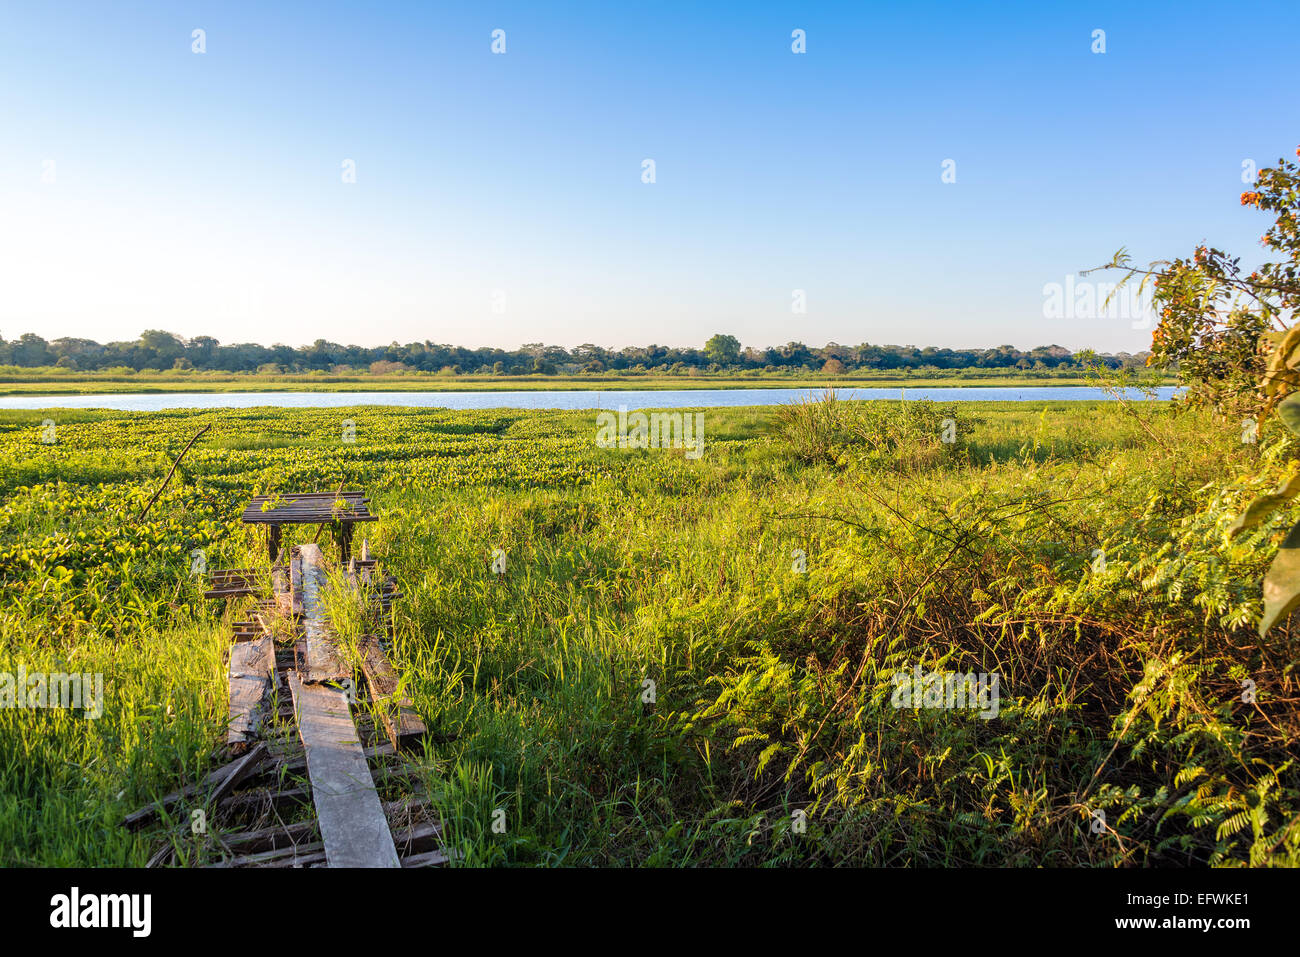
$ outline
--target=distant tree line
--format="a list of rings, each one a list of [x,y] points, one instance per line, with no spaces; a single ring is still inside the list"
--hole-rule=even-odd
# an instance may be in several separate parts
[[[571,349],[531,342],[513,350],[460,347],[428,341],[372,347],[343,345],[319,339],[310,345],[296,347],[250,343],[224,344],[206,335],[187,340],[166,331],[147,330],[135,341],[100,343],[82,338],[61,338],[49,341],[29,332],[13,340],[0,339],[0,366],[53,367],[74,371],[186,370],[283,374],[313,372],[441,372],[447,374],[569,374],[614,372],[668,375],[718,371],[848,373],[870,370],[952,369],[1053,370],[1080,368],[1076,355],[1055,344],[1022,351],[1007,344],[989,349],[962,349],[866,344],[851,346],[829,343],[819,348],[794,341],[768,348],[743,347],[733,335],[715,334],[701,349],[652,345],[611,350],[587,342]],[[1094,358],[1110,368],[1142,366],[1148,353],[1101,355]]]

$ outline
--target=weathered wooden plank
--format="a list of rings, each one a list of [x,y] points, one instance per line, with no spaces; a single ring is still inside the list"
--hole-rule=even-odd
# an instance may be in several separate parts
[[[242,854],[212,866],[220,868],[263,867],[293,867],[310,866],[328,862],[331,867],[338,866],[329,861],[329,842],[318,840],[254,853]],[[427,866],[431,864],[445,862],[445,856],[439,861],[430,856],[445,853],[435,848],[442,829],[436,823],[427,822],[397,831],[396,837],[404,847],[410,847],[413,857],[427,859],[427,863],[409,866]],[[398,862],[395,854],[393,866],[408,866],[403,862]]]
[[[434,850],[401,858],[401,868],[409,868],[430,867],[448,863],[449,859],[448,855],[442,850]]]
[[[242,519],[247,524],[265,524],[274,529],[281,525],[292,524],[316,524],[332,522],[341,522],[347,524],[363,522],[374,522],[380,520],[377,515],[357,512],[333,511],[327,508],[307,509],[287,513],[281,510],[265,513],[261,516]]]
[[[282,782],[288,776],[300,774],[307,769],[306,753],[298,753],[291,757],[283,758],[271,758],[255,769],[244,780],[249,785],[258,784],[271,777]],[[396,752],[391,744],[383,743],[365,748],[363,753],[366,760],[385,761],[395,758]]]
[[[298,549],[302,572],[302,592],[303,624],[307,653],[307,682],[337,681],[351,677],[352,671],[345,663],[328,620],[324,603],[324,592],[327,582],[325,562],[319,547],[313,544],[304,544]]]
[[[227,743],[233,745],[245,745],[255,737],[264,714],[265,701],[271,690],[275,672],[275,652],[273,638],[266,636],[244,643],[237,644],[231,647],[229,665],[229,719]]]
[[[268,499],[254,498],[241,514],[241,521],[247,524],[266,524],[270,525],[326,522],[335,521],[345,523],[377,521],[378,517],[369,511],[370,499],[357,493],[337,495],[327,493],[311,496],[286,496],[265,509]]]
[[[310,793],[307,787],[277,787],[252,788],[230,796],[220,809],[225,820],[250,820],[274,811],[278,814],[288,814],[292,808],[310,803]]]
[[[269,630],[261,621],[255,620],[235,622],[230,626],[235,643],[243,643],[253,641],[269,635]]]
[[[208,599],[232,597],[257,594],[260,589],[257,572],[252,569],[218,569],[209,571],[209,588],[202,594]]]
[[[206,590],[203,594],[202,598],[209,599],[230,598],[248,596],[258,594],[258,589],[254,586],[236,586],[227,588],[215,588]]]
[[[290,564],[290,581],[291,611],[293,615],[299,616],[303,615],[302,570],[302,565],[299,557],[296,553],[292,558]]]
[[[253,785],[273,776],[278,780],[303,772],[307,766],[305,754],[299,753],[291,757],[278,756],[269,752],[264,743],[259,743],[256,748],[245,755],[214,770],[197,783],[180,788],[129,814],[123,820],[123,826],[135,830],[153,821],[164,810],[169,810],[184,801],[199,798],[221,784],[232,771],[239,769],[241,774],[231,785],[231,789],[222,789],[223,796],[240,783]],[[368,761],[385,761],[393,759],[397,752],[391,744],[383,743],[366,747],[362,753]],[[392,774],[397,772],[389,770],[382,773]]]
[[[306,755],[308,775],[329,867],[399,867],[393,840],[365,756],[350,715],[347,698],[342,692],[325,685],[304,683],[298,672],[290,672],[289,684],[297,712],[299,729]]]
[[[319,491],[317,492],[293,492],[256,495],[250,500],[250,506],[261,507],[269,503],[276,508],[282,508],[304,503],[341,500],[346,501],[368,501],[370,497],[361,491]]]
[[[253,830],[222,834],[221,841],[225,848],[235,854],[248,854],[294,847],[321,840],[317,822],[311,819],[287,824],[279,823]],[[385,815],[399,828],[394,833],[394,841],[400,852],[420,850],[435,846],[434,841],[442,831],[438,825],[414,820],[415,815],[424,813],[428,803],[424,798],[409,801],[388,802],[383,805]]]
[[[127,815],[122,824],[129,829],[135,830],[156,819],[162,811],[171,809],[183,801],[200,797],[211,790],[220,789],[223,794],[228,792],[230,788],[222,788],[223,783],[233,775],[238,774],[231,786],[252,776],[261,769],[262,763],[275,764],[275,759],[268,755],[264,744],[260,744],[247,754],[212,771],[199,782],[174,791]],[[382,750],[392,754],[392,745],[384,745]]]
[[[236,786],[248,779],[258,770],[263,760],[269,756],[269,751],[265,742],[259,742],[239,761],[234,764],[230,771],[216,786],[211,793],[210,800],[214,807],[222,802],[233,790]]]
[[[367,681],[372,701],[375,705],[391,743],[399,750],[417,744],[426,733],[426,727],[408,697],[397,697],[399,679],[377,638],[368,636],[361,640],[362,670]]]
[[[251,820],[275,811],[289,818],[293,809],[311,803],[310,790],[305,786],[285,786],[283,782],[277,782],[275,786],[253,788],[231,795],[220,808],[224,820]],[[424,771],[420,766],[406,763],[389,767],[383,766],[372,772],[377,786],[381,788],[389,786],[421,790]],[[384,804],[385,812],[392,824],[401,824],[405,818],[400,811],[408,805],[417,810],[427,806],[427,798],[416,797],[403,802],[388,802]],[[182,827],[187,833],[190,825],[187,821]],[[385,746],[391,754],[391,747]]]

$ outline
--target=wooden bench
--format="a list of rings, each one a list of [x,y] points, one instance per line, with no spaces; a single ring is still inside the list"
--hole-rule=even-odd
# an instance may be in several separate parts
[[[361,491],[290,493],[255,496],[240,517],[245,524],[263,524],[269,526],[268,547],[272,565],[278,561],[280,550],[281,526],[288,524],[331,524],[339,548],[340,562],[345,565],[349,562],[354,523],[379,520],[369,509],[370,499]]]

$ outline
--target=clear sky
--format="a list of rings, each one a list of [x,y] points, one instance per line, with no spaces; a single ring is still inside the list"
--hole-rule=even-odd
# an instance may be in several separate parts
[[[1300,34],[1300,3],[861,3],[512,3],[10,2],[0,5],[0,335],[132,339],[147,327],[235,342],[436,342],[513,347],[524,342],[699,345],[714,331],[734,334],[746,345],[891,343],[958,347],[1051,344],[1137,352],[1150,340],[1127,319],[1044,318],[1044,285],[1105,261],[1122,245],[1140,261],[1185,254],[1202,239],[1254,260],[1266,220],[1238,206],[1244,160],[1267,166],[1300,143],[1300,106],[1293,75]],[[806,54],[791,52],[793,30],[806,31]],[[206,53],[193,53],[193,30],[204,29]],[[655,183],[643,183],[643,159],[655,160]],[[791,312],[795,290],[804,290],[807,312]],[[1092,53],[1095,29],[1105,30],[1105,53]],[[491,52],[496,29],[505,31],[505,54]],[[941,181],[946,159],[955,161],[956,182]],[[344,182],[343,161],[355,162],[355,183]]]

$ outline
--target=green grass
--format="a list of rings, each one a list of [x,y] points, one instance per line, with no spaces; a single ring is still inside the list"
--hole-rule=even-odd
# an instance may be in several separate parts
[[[1220,530],[1255,488],[1274,480],[1289,446],[1269,432],[1258,447],[1241,445],[1239,425],[1154,404],[1127,411],[1109,403],[839,403],[788,409],[706,409],[706,454],[693,461],[677,450],[597,449],[592,413],[393,409],[0,413],[0,669],[103,671],[108,702],[102,719],[0,708],[0,864],[142,865],[163,832],[130,835],[115,824],[125,813],[209,769],[226,707],[221,610],[188,574],[190,549],[206,548],[209,567],[265,565],[264,542],[236,521],[240,505],[254,492],[357,487],[369,490],[382,520],[365,529],[372,550],[401,583],[392,656],[437,739],[419,759],[427,786],[465,865],[1006,865],[1297,864],[1300,787],[1294,766],[1296,641],[1288,627],[1255,637],[1259,582],[1282,518],[1229,547]],[[894,674],[917,665],[1001,675],[1000,715],[890,707]],[[210,424],[145,522],[134,520],[187,440]],[[1258,706],[1240,703],[1244,677],[1258,682]],[[43,418],[55,418],[58,444],[40,442]],[[508,555],[503,579],[490,572],[495,548]],[[341,420],[356,421],[356,443],[341,441]],[[1108,831],[1089,832],[1095,810],[1105,811]],[[946,418],[956,419],[955,444],[941,440]],[[338,612],[345,635],[362,627]]]

